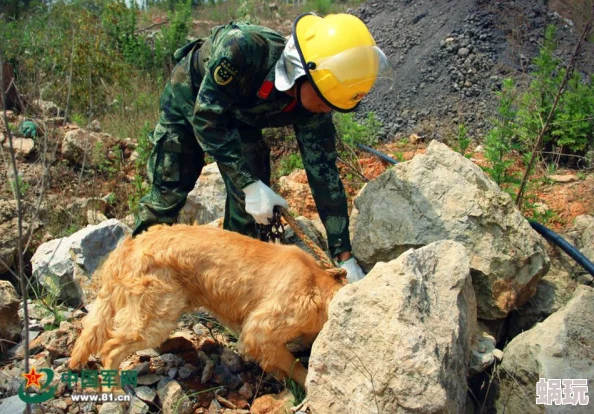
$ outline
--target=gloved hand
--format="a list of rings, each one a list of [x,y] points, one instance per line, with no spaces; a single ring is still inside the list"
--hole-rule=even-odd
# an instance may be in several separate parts
[[[353,256],[347,260],[343,262],[339,262],[339,266],[347,271],[347,281],[350,283],[363,279],[365,276],[365,274],[358,264],[355,258]]]
[[[280,206],[285,208],[289,208],[287,202],[261,181],[256,181],[243,188],[245,194],[246,212],[253,216],[253,217],[258,224],[268,224],[270,219],[273,217],[273,210],[274,206]]]

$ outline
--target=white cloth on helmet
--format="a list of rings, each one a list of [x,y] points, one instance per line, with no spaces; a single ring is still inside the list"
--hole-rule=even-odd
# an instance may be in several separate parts
[[[294,37],[291,35],[288,39],[282,54],[275,66],[275,85],[276,89],[282,92],[286,91],[292,88],[296,81],[298,79],[306,74],[306,73],[302,65],[301,59],[294,41]]]

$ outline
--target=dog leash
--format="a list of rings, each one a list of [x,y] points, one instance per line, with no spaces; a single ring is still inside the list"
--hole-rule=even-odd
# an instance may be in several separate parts
[[[256,225],[258,239],[265,242],[272,241],[274,244],[277,240],[282,244],[287,244],[284,232],[284,225],[282,224],[281,217],[285,220],[299,238],[313,253],[321,267],[335,276],[346,278],[346,270],[338,267],[334,263],[318,245],[303,231],[301,227],[288,210],[279,206],[275,206],[273,210],[273,216],[268,225]]]
[[[294,231],[295,233],[314,254],[317,258],[320,265],[330,273],[336,276],[341,276],[346,278],[346,270],[342,268],[336,267],[334,263],[319,246],[308,237],[287,209],[278,206],[274,208],[280,210],[280,214]]]

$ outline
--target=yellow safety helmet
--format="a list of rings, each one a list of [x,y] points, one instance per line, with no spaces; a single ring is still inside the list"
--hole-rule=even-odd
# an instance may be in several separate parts
[[[392,70],[384,53],[377,46],[371,34],[363,22],[355,16],[347,14],[333,14],[321,17],[311,13],[299,15],[293,25],[293,37],[305,72],[321,99],[330,107],[341,112],[349,112],[355,109],[363,98],[374,88],[389,90],[393,84]]]

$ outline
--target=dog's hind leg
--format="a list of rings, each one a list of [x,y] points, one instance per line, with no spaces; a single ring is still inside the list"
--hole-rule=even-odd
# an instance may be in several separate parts
[[[160,295],[148,291],[141,295],[128,295],[126,306],[117,313],[114,320],[113,338],[106,342],[101,350],[101,354],[103,365],[106,370],[118,370],[121,363],[127,356],[140,350],[159,346],[177,326],[177,321],[185,308],[180,300],[179,294],[167,292]]]

